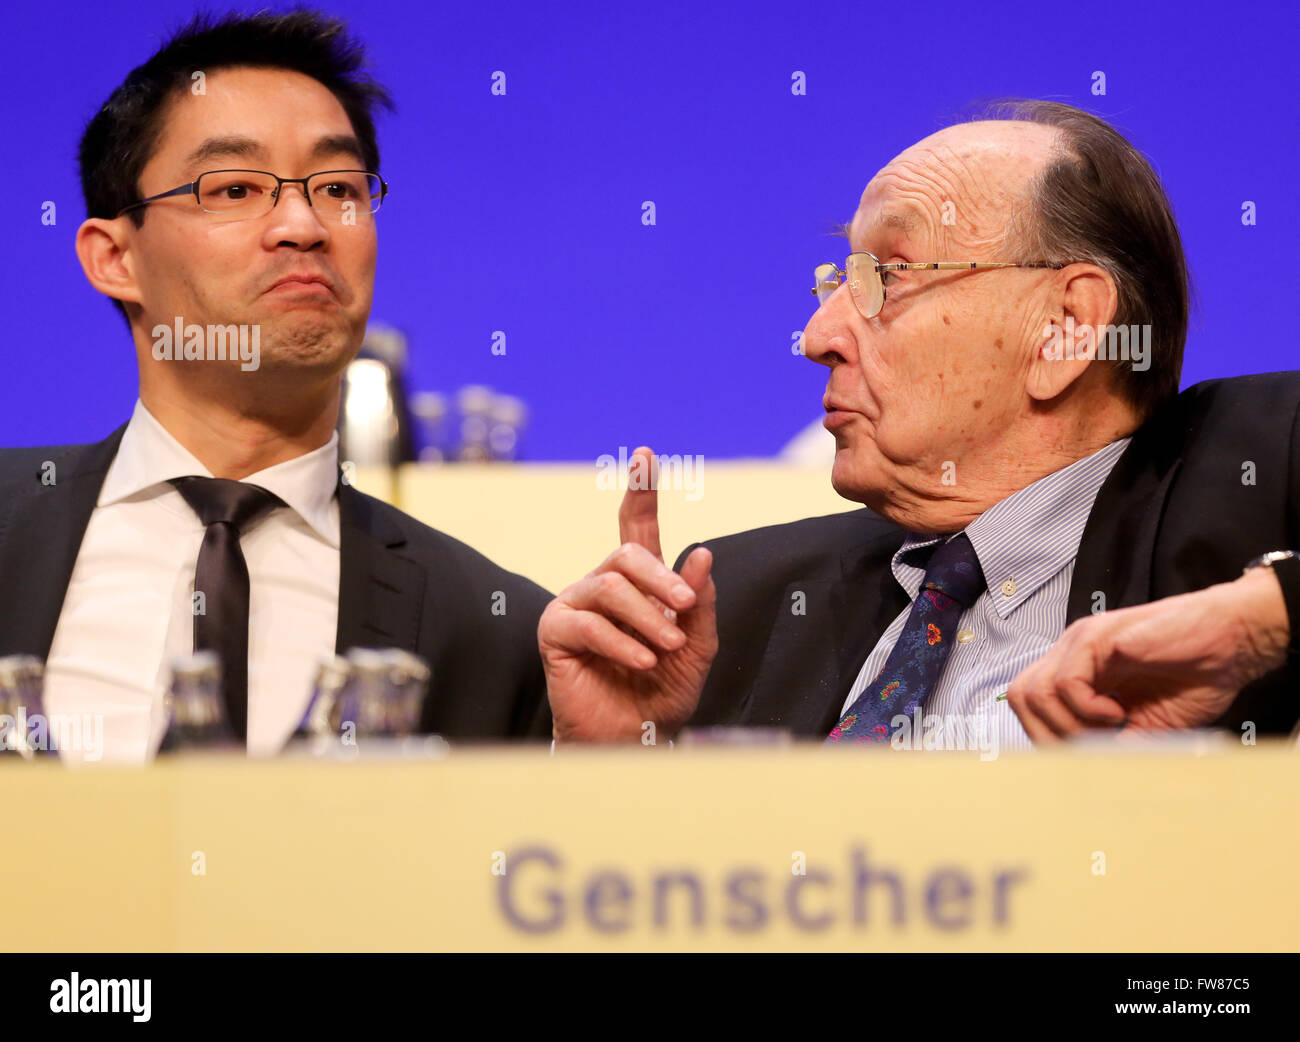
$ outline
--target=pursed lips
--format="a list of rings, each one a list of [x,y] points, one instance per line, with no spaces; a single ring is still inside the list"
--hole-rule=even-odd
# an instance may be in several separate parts
[[[333,287],[332,282],[322,274],[314,273],[295,273],[283,276],[270,287],[268,292],[284,285],[307,285],[318,284],[333,293]]]
[[[846,424],[861,420],[872,426],[878,421],[879,411],[874,402],[869,396],[865,396],[865,401],[861,407],[852,406],[837,398],[832,397],[828,392],[823,398],[822,402],[825,413],[822,425],[829,429],[837,428]]]
[[[825,429],[832,430],[850,421],[853,415],[851,411],[843,408],[837,401],[823,399],[823,404],[826,413],[823,422]]]

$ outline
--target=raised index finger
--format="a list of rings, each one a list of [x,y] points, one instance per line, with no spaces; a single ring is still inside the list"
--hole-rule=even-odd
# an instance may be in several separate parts
[[[629,463],[628,486],[619,511],[620,543],[633,542],[643,546],[662,562],[663,556],[661,547],[657,509],[658,502],[657,491],[658,469],[657,460],[650,448],[643,446],[635,450]]]

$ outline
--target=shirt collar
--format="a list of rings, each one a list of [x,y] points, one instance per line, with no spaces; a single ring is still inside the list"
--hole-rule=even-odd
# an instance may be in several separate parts
[[[152,416],[138,399],[133,414],[124,432],[116,455],[103,483],[97,503],[101,507],[128,499],[178,477],[190,475],[212,477],[211,472]],[[242,481],[260,486],[275,494],[327,543],[337,549],[340,545],[339,519],[333,505],[338,479],[338,434],[334,431],[329,442],[313,451],[249,475]]]
[[[1082,535],[1099,489],[1131,440],[1126,437],[1110,443],[1100,450],[1038,480],[989,508],[964,529],[978,557],[994,609],[1003,619],[1076,557]],[[911,551],[940,542],[937,536],[911,533],[893,557],[892,569],[897,580],[914,600],[923,579],[924,567],[902,561]]]

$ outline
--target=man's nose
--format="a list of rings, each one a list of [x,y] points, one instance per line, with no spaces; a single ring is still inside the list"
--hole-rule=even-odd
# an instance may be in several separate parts
[[[317,210],[309,202],[303,184],[283,184],[280,189],[276,204],[271,211],[268,233],[278,243],[288,242],[301,248],[310,247],[327,240],[329,235],[328,229]]]
[[[804,353],[812,362],[831,367],[853,360],[856,356],[855,325],[861,325],[862,321],[858,315],[847,284],[841,284],[817,310],[805,328],[803,339]]]

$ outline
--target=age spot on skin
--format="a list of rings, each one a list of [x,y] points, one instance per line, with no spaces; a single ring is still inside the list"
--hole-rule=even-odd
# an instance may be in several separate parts
[[[1000,336],[995,341],[995,347],[1000,349],[1003,345],[1003,340]]]
[[[982,400],[975,400],[973,403],[973,409],[977,410],[982,407]]]
[[[942,318],[944,325],[950,325],[950,319],[947,315],[943,315]]]

